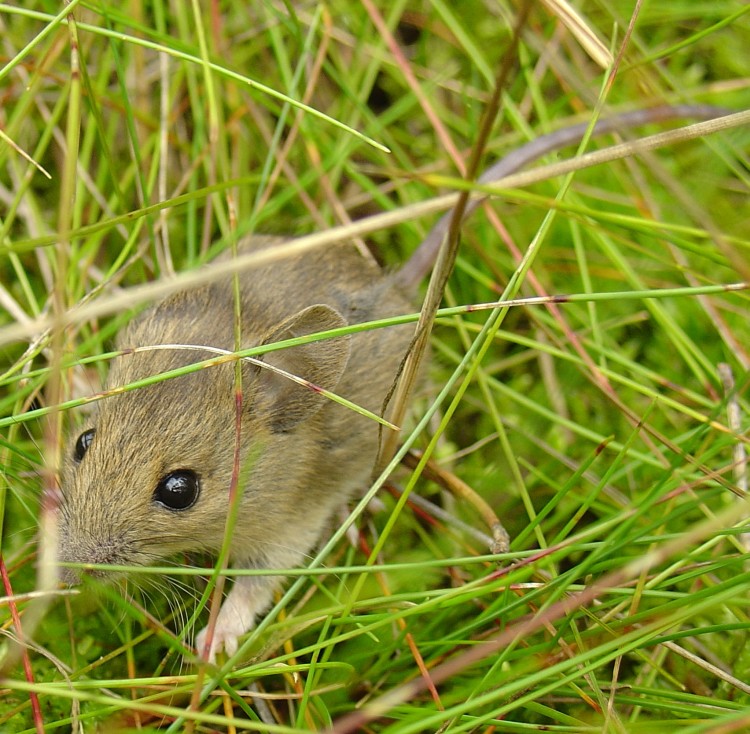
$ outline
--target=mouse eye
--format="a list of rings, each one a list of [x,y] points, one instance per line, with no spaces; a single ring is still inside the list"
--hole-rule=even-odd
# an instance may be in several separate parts
[[[178,511],[187,509],[195,503],[200,491],[200,484],[198,475],[193,471],[185,469],[171,472],[163,477],[158,483],[153,496],[154,501],[169,509]]]
[[[74,450],[74,459],[78,464],[82,460],[93,440],[95,433],[95,429],[90,429],[83,432],[77,439]]]

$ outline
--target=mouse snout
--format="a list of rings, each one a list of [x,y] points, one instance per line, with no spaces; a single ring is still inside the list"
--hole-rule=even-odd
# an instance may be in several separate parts
[[[108,579],[118,574],[104,569],[96,568],[98,564],[115,564],[122,563],[123,559],[121,543],[112,538],[94,536],[64,524],[59,534],[57,552],[57,568],[59,580],[66,585],[71,586],[80,584],[84,578]],[[79,568],[61,564],[80,564]]]
[[[110,564],[118,562],[114,559],[106,558],[101,558],[94,560],[90,558],[84,561],[79,558],[74,559],[61,556],[58,561],[57,566],[58,578],[61,584],[68,586],[77,586],[88,579],[93,579],[99,581],[108,582],[115,579],[120,575],[118,572],[97,568],[97,564]],[[63,563],[68,563],[87,564],[83,567],[72,567],[60,565]]]
[[[61,566],[58,566],[58,576],[60,583],[66,586],[77,586],[81,581],[81,575],[80,570]]]

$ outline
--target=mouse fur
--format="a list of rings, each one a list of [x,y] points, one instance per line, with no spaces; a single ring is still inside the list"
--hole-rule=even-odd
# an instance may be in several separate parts
[[[105,398],[83,432],[96,430],[84,455],[77,461],[75,436],[65,451],[59,529],[59,560],[67,563],[147,565],[178,553],[204,551],[216,554],[222,546],[235,451],[235,363],[227,363]],[[366,487],[377,458],[379,424],[306,388],[251,364],[242,364],[241,458],[247,462],[231,550],[231,564],[245,568],[283,568],[298,565],[315,544],[330,515],[355,491]],[[240,279],[243,348],[409,312],[413,308],[394,280],[362,257],[352,245],[344,244],[273,262],[243,274]],[[267,353],[261,358],[379,414],[411,339],[413,324],[373,330]],[[233,325],[234,301],[231,279],[226,278],[194,290],[176,293],[145,311],[119,334],[118,350],[161,344],[206,346],[233,351],[235,340]],[[126,354],[113,359],[106,388],[111,390],[150,376],[216,356],[210,351],[167,348]],[[195,504],[184,510],[169,509],[154,500],[155,487],[163,476],[187,468],[199,475],[200,490]],[[277,581],[264,577],[243,577],[234,584],[252,587],[252,610],[242,610],[249,619],[269,603]],[[244,251],[276,246],[284,240],[256,237],[242,246]],[[219,638],[211,650],[211,657],[223,645],[236,650],[236,640]],[[76,582],[74,570],[62,569],[63,580]],[[231,592],[224,606],[233,607]]]

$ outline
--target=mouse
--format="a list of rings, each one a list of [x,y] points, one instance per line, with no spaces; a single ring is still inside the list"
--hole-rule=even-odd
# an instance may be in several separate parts
[[[331,391],[387,419],[387,398],[414,336],[414,324],[401,324],[266,352],[254,362],[242,360],[239,399],[233,361],[107,397],[65,446],[60,479],[57,558],[62,582],[73,585],[81,580],[75,564],[87,564],[86,575],[111,578],[95,564],[148,566],[184,553],[218,554],[222,547],[236,453],[240,459],[236,524],[229,548],[233,569],[278,569],[299,566],[320,540],[336,511],[368,484],[377,461],[381,436],[379,424],[327,398],[321,391]],[[433,265],[450,223],[450,213],[441,218],[408,261],[395,271],[382,270],[347,243],[276,260],[243,273],[238,280],[243,349],[413,312],[417,287]],[[142,312],[120,331],[106,384],[107,390],[216,356],[216,350],[235,351],[235,294],[231,277],[224,277],[194,289],[172,294]],[[233,657],[241,639],[270,605],[283,580],[281,576],[237,576],[221,606],[210,641],[205,628],[196,636],[196,649],[212,663],[221,651]],[[584,123],[543,135],[511,152],[481,175],[482,184],[497,181],[547,153],[579,141],[589,126]],[[638,110],[600,121],[592,132],[596,135],[670,118],[714,118],[726,112],[709,106],[677,105]],[[243,253],[278,247],[286,238],[254,235],[241,245]],[[285,372],[305,379],[307,387],[284,377]],[[471,200],[465,216],[480,203]]]

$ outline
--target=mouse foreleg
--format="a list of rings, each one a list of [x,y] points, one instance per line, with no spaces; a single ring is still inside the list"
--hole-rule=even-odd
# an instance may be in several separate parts
[[[223,649],[231,658],[238,650],[238,638],[252,628],[256,616],[264,611],[270,604],[278,582],[275,578],[256,576],[237,577],[219,612],[213,632],[207,658],[211,662],[215,662],[216,654]],[[208,626],[200,631],[196,637],[195,645],[199,656],[204,655],[208,631]]]

